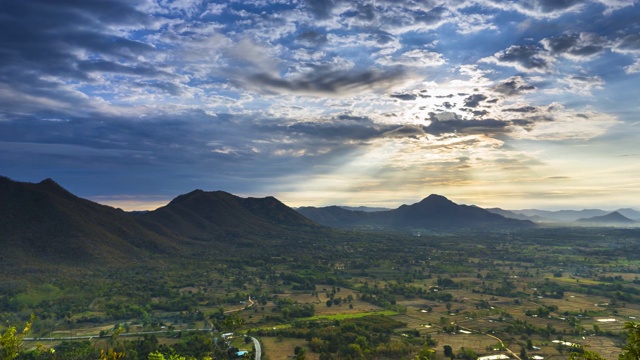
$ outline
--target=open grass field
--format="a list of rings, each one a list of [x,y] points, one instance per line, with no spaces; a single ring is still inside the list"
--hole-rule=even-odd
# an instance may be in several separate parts
[[[306,353],[306,359],[311,360],[319,360],[319,354],[311,352],[306,345],[308,343],[303,339],[297,339],[285,338],[279,339],[275,337],[262,337],[261,340],[263,347],[263,353],[267,355],[262,358],[268,360],[278,360],[290,358],[293,358],[295,346],[299,346],[305,349]]]

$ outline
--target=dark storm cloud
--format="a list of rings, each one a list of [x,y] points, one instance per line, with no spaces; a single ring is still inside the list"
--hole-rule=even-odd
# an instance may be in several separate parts
[[[525,71],[538,71],[543,72],[547,71],[550,65],[547,59],[544,58],[541,53],[541,49],[533,45],[514,45],[494,55],[495,62],[500,65],[514,66]]]
[[[536,89],[536,87],[532,85],[527,84],[523,78],[519,76],[515,76],[510,78],[494,87],[494,91],[501,93],[508,96],[518,95],[522,93],[532,91]]]
[[[487,99],[487,96],[486,96],[482,94],[474,94],[464,99],[464,106],[469,107],[475,108],[475,107],[479,106],[479,103]]]
[[[141,27],[151,25],[151,18],[133,7],[128,1],[38,1],[4,0],[0,4],[0,78],[15,91],[31,96],[36,95],[64,102],[81,102],[83,98],[72,94],[60,86],[61,82],[53,79],[68,80],[93,81],[88,72],[105,72],[141,76],[154,76],[162,73],[149,63],[139,64],[137,58],[142,55],[155,51],[154,46],[122,36],[112,29],[116,26],[122,34],[128,28]],[[80,57],[89,53],[93,62],[88,62]],[[117,58],[118,64],[112,61]]]
[[[315,94],[340,94],[346,92],[357,92],[374,89],[380,86],[386,87],[404,79],[406,75],[402,68],[394,68],[394,69],[383,71],[373,69],[361,71],[332,71],[329,69],[319,69],[316,71],[305,73],[291,79],[274,76],[266,73],[253,75],[248,78],[249,83],[253,85],[257,91],[264,91],[268,93],[276,93],[285,92]]]

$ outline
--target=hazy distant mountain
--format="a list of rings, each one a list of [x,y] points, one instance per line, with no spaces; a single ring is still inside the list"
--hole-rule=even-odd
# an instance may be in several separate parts
[[[321,208],[301,208],[297,210],[312,220],[323,225],[346,228],[397,229],[420,229],[449,230],[475,228],[503,228],[535,226],[532,222],[506,218],[475,206],[458,205],[442,196],[436,195],[431,195],[418,203],[410,205],[402,205],[398,209],[375,212],[349,211],[336,206]]]
[[[351,211],[373,212],[385,211],[392,210],[389,208],[377,207],[357,206],[359,207],[343,206],[339,206],[340,208]]]
[[[576,220],[577,222],[590,224],[613,225],[627,225],[640,224],[640,223],[634,220],[628,218],[616,211],[602,216],[588,217],[590,218],[583,218]]]
[[[536,215],[534,216],[530,216],[522,214],[517,213],[513,211],[501,209],[502,208],[488,208],[484,210],[503,216],[507,218],[522,220],[526,220],[536,222],[544,222],[549,220]]]
[[[12,181],[0,176],[0,245],[3,249],[0,261],[18,261],[23,257],[54,263],[59,262],[71,262],[75,263],[88,262],[119,263],[141,256],[148,251],[163,252],[175,249],[173,244],[167,239],[152,232],[142,226],[126,212],[79,198],[64,189],[49,178],[37,184]]]
[[[636,209],[626,208],[622,208],[617,210],[617,212],[626,217],[635,220],[639,220],[640,222],[640,211],[634,210]]]
[[[527,209],[523,210],[510,210],[514,213],[532,217],[537,216],[544,219],[555,222],[573,222],[581,218],[585,218],[605,215],[609,212],[603,210],[597,209],[571,210],[566,210],[552,211],[532,209]]]

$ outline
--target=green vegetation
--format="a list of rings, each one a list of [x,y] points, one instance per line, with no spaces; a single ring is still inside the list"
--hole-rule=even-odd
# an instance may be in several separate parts
[[[251,356],[254,343],[244,341],[246,333],[259,339],[269,339],[287,348],[285,356],[313,359],[424,359],[467,358],[511,352],[530,358],[535,355],[579,359],[632,359],[638,352],[638,327],[632,321],[640,312],[640,231],[633,229],[597,229],[542,228],[503,232],[407,235],[391,233],[362,233],[347,231],[300,233],[300,238],[282,239],[227,250],[223,247],[179,255],[157,255],[136,263],[106,267],[42,267],[35,264],[22,268],[3,267],[6,280],[0,283],[0,322],[3,326],[2,359],[145,359],[233,359],[241,349]],[[9,324],[29,323],[30,339]],[[220,336],[230,332],[236,335],[228,342]],[[265,349],[264,356],[269,357],[273,347]]]

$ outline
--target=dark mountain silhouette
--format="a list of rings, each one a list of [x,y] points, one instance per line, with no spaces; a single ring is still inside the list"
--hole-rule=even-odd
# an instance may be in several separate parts
[[[148,251],[161,252],[174,250],[175,246],[168,240],[146,229],[124,211],[92,202],[75,196],[50,179],[37,183],[16,182],[0,176],[0,245],[3,249],[2,261],[17,261],[23,257],[42,260],[46,262],[72,262],[76,263],[89,262],[116,262],[121,263],[143,255]]]
[[[430,195],[419,203],[408,205],[404,205],[395,210],[391,211],[391,219],[390,224],[394,227],[410,227],[443,228],[451,229],[462,228],[471,228],[510,227],[520,227],[533,226],[533,222],[512,219],[508,219],[504,217],[475,206],[459,205],[440,195]]]
[[[616,211],[605,215],[586,218],[582,218],[575,221],[582,223],[594,224],[611,225],[627,225],[640,224],[640,223],[634,220],[628,218]]]
[[[393,210],[364,213],[366,212],[349,211],[335,206],[322,208],[302,208],[297,210],[314,221],[324,225],[346,228],[370,228],[451,230],[477,228],[509,228],[534,226],[533,222],[506,218],[475,206],[459,205],[440,195],[431,195],[421,201],[411,205],[403,205]]]
[[[167,205],[152,211],[135,214],[149,229],[167,236],[177,238],[185,238],[202,241],[214,241],[230,238],[238,239],[249,235],[260,236],[275,236],[283,232],[304,229],[320,228],[319,226],[282,203],[273,197],[261,198],[241,198],[222,191],[207,192],[200,190],[196,190],[187,194],[178,196]]]
[[[209,192],[198,190],[177,197],[167,205],[153,211],[139,212],[127,212],[77,197],[50,179],[37,183],[17,182],[0,176],[0,246],[3,250],[0,259],[3,265],[17,265],[24,261],[54,264],[93,265],[110,265],[125,264],[151,256],[167,254],[174,255],[198,253],[220,250],[232,251],[235,246],[248,247],[276,242],[299,241],[306,232],[331,231],[314,223],[274,198],[241,198],[221,191]]]
[[[372,216],[372,212],[356,211],[344,209],[343,207],[335,206],[330,206],[326,207],[301,207],[296,210],[301,214],[319,224],[332,227],[351,227],[368,223]]]

